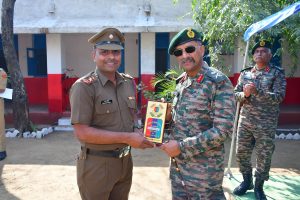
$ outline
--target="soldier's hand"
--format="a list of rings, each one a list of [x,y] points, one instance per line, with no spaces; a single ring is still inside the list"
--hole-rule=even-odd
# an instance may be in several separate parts
[[[165,152],[169,157],[173,157],[178,156],[181,152],[179,147],[179,143],[175,140],[170,140],[169,142],[162,144],[159,148]]]
[[[134,128],[134,132],[139,134],[139,135],[143,136],[143,128]]]
[[[128,143],[131,147],[136,148],[144,149],[147,148],[153,148],[154,146],[154,144],[146,139],[141,133],[137,132],[132,132],[134,133],[130,133],[130,135]]]
[[[172,104],[171,103],[167,103],[167,108],[165,120],[168,122],[172,119]]]
[[[168,103],[166,101],[164,98],[161,98],[161,102],[166,103],[167,103],[167,104],[166,117],[165,118],[166,122],[170,121],[172,118],[172,113],[171,115],[172,107],[172,103]]]
[[[0,89],[0,93],[3,93],[5,90],[6,89]]]
[[[249,97],[251,94],[251,88],[250,84],[247,84],[243,86],[243,90],[244,94],[245,97]]]
[[[249,85],[250,91],[251,94],[256,95],[258,91],[257,92],[256,85],[254,83],[250,83]]]

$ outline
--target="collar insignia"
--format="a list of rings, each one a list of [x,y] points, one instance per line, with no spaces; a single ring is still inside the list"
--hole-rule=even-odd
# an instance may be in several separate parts
[[[199,74],[201,75],[197,78],[197,82],[200,83],[201,83],[204,77],[204,75],[203,74]]]
[[[268,65],[265,69],[266,72],[269,72],[270,71],[270,67]]]

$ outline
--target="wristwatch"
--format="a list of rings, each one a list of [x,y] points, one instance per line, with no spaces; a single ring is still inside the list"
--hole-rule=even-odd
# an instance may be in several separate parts
[[[143,129],[143,126],[138,124],[136,124],[135,123],[134,128],[139,129]]]

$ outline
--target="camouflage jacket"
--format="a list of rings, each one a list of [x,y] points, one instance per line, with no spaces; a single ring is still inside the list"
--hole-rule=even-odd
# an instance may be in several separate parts
[[[208,157],[222,153],[223,149],[223,143],[226,138],[231,135],[234,121],[235,107],[235,101],[233,91],[233,87],[228,77],[223,74],[219,71],[213,68],[211,68],[204,62],[203,66],[196,76],[192,78],[188,76],[184,73],[181,77],[176,87],[175,96],[173,103],[172,118],[173,124],[172,124],[170,137],[180,142],[180,147],[181,153],[178,157],[179,161],[186,161],[197,162],[199,157]]]
[[[255,66],[242,70],[237,84],[234,90],[236,99],[243,104],[240,115],[240,120],[245,120],[253,122],[261,121],[267,124],[272,124],[277,126],[277,121],[279,113],[279,104],[284,100],[286,88],[286,81],[284,72],[281,68],[273,66],[269,66],[261,70],[257,70]],[[243,86],[250,82],[254,83],[257,89],[258,93],[249,97],[245,98],[243,91]]]

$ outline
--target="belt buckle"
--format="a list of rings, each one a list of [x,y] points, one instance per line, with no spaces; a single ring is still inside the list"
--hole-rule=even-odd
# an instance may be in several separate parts
[[[117,157],[121,158],[124,157],[124,151],[119,151],[119,156]]]
[[[117,150],[119,154],[119,156],[117,157],[121,158],[127,155],[129,151],[130,147],[129,149],[129,146],[127,146],[123,148]]]
[[[123,151],[124,153],[123,148],[121,149],[117,148],[119,149],[115,149],[114,152],[116,158],[122,158],[123,156]]]

